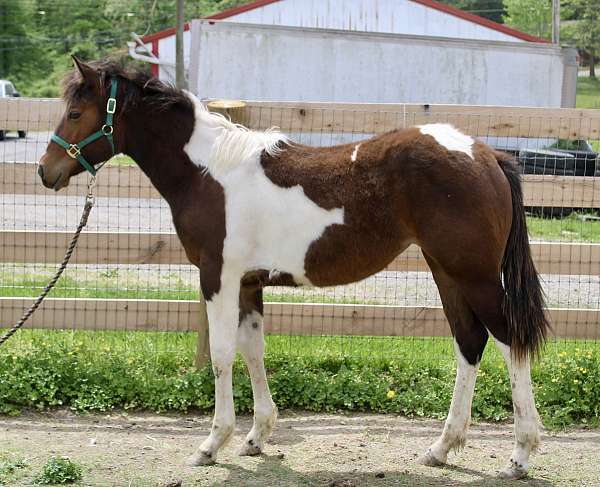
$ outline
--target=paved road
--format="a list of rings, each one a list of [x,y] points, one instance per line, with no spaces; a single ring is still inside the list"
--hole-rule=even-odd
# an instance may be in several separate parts
[[[79,221],[84,201],[84,197],[65,196],[49,191],[47,195],[26,195],[0,194],[0,228],[7,230],[71,231]],[[87,229],[91,231],[169,232],[174,231],[170,210],[166,202],[162,199],[110,198],[98,197],[91,214]]]
[[[0,162],[29,162],[36,163],[45,152],[51,133],[49,132],[30,132],[25,139],[19,139],[16,132],[8,132],[4,141],[0,141]]]

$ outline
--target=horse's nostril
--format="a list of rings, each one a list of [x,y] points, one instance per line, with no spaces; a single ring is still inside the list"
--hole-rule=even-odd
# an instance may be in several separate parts
[[[38,168],[38,172],[37,170],[39,177],[43,179],[44,170],[42,165],[39,165]]]

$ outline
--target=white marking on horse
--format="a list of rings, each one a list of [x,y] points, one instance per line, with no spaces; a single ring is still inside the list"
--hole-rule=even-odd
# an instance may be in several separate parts
[[[223,251],[224,267],[230,267],[239,273],[259,269],[274,269],[291,274],[297,284],[311,284],[305,274],[304,261],[310,245],[321,236],[328,226],[344,223],[344,208],[324,209],[307,197],[301,185],[285,188],[275,185],[265,174],[260,162],[262,150],[275,154],[280,150],[280,142],[285,142],[285,137],[277,132],[263,133],[249,131],[205,111],[198,100],[193,99],[197,106],[194,130],[184,149],[193,162],[205,168],[223,187],[225,195],[226,235]]]
[[[260,132],[250,130],[240,125],[233,123],[221,114],[209,112],[198,98],[187,92],[194,105],[195,115],[195,125],[194,130],[184,150],[195,164],[206,169],[215,177],[220,174],[225,174],[237,165],[253,159],[264,151],[271,155],[275,156],[283,150],[282,146],[288,143],[288,138],[275,128]]]
[[[538,425],[538,416],[533,395],[530,370],[530,362],[528,357],[520,361],[514,359],[511,354],[510,347],[495,339],[497,346],[503,354],[509,373],[512,390],[515,430],[515,443],[509,467],[501,474],[509,475],[527,471],[530,453],[538,447],[540,441]]]
[[[253,311],[243,318],[238,329],[237,341],[238,347],[246,363],[251,380],[254,400],[254,421],[253,425],[239,454],[246,455],[252,455],[260,453],[264,447],[264,443],[271,433],[277,417],[277,409],[273,401],[269,390],[266,373],[264,366],[264,351],[263,318],[257,311]]]
[[[359,148],[361,144],[362,143],[360,143],[356,145],[353,152],[351,156],[351,162],[356,162]]]
[[[450,124],[437,123],[433,124],[421,125],[418,127],[423,134],[433,136],[436,142],[450,151],[459,151],[465,153],[474,160],[472,149],[474,143],[474,139],[464,134],[451,125]]]
[[[454,343],[455,353],[457,360],[457,372],[453,396],[447,419],[445,423],[444,429],[440,437],[430,448],[427,455],[432,455],[437,462],[442,463],[446,463],[448,452],[452,449],[457,450],[463,448],[466,441],[466,436],[470,422],[472,401],[479,364],[473,366],[463,356],[459,346],[456,341]]]
[[[194,465],[213,463],[218,451],[232,434],[235,426],[232,387],[232,367],[238,330],[240,281],[245,272],[258,269],[266,269],[289,273],[297,284],[310,284],[304,267],[305,257],[311,245],[331,225],[344,223],[344,208],[323,209],[307,197],[301,185],[285,188],[275,185],[266,175],[261,164],[261,155],[263,151],[276,156],[288,139],[277,131],[253,132],[231,123],[223,117],[208,113],[197,98],[189,94],[195,105],[195,122],[193,131],[184,149],[191,161],[210,174],[223,188],[225,199],[225,217],[226,235],[223,245],[223,262],[220,278],[222,288],[207,302],[211,355],[215,377],[215,413],[211,432],[198,451],[189,461]],[[249,350],[248,336],[240,336],[241,344],[250,360],[248,366],[254,368],[253,387],[255,391],[255,426],[246,439],[254,442],[241,453],[255,453],[262,445],[274,421],[274,414],[268,403],[270,398],[262,368],[253,362],[263,359]]]

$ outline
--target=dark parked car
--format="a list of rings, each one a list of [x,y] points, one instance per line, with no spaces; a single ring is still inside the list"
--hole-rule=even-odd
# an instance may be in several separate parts
[[[489,138],[488,143],[506,152],[513,154],[521,166],[523,174],[581,177],[600,177],[600,156],[586,140],[574,140],[531,138],[527,139],[519,138]],[[574,211],[580,211],[596,213],[596,209],[584,208],[526,207],[527,211],[537,215],[548,217],[564,217],[569,215]]]
[[[523,168],[525,174],[534,174],[564,176],[592,176],[599,175],[600,167],[598,155],[587,141],[583,140],[567,141],[560,140],[546,149],[521,149],[518,154],[518,159]]]
[[[0,80],[0,98],[11,97],[19,97],[20,93],[16,90],[14,86],[10,81],[4,80]],[[0,127],[0,141],[5,139],[6,130]],[[26,130],[18,130],[18,134],[19,138],[26,138]]]

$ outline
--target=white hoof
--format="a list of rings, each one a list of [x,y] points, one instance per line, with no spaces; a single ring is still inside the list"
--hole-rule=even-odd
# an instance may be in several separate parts
[[[446,464],[446,459],[442,460],[435,457],[430,449],[427,453],[420,457],[417,462],[422,465],[436,467],[442,466]]]
[[[199,451],[188,458],[185,465],[192,466],[203,466],[214,465],[216,462],[216,457],[205,452]]]
[[[498,473],[498,478],[505,480],[517,480],[521,479],[526,478],[528,474],[528,470],[522,466],[517,464],[511,460],[510,465],[503,470]]]
[[[261,454],[263,449],[261,444],[260,446],[256,440],[251,439],[244,441],[244,444],[240,450],[239,453],[240,456],[256,456]]]

